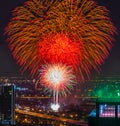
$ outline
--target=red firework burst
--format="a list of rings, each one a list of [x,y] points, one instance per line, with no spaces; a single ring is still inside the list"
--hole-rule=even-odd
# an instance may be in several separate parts
[[[58,34],[54,35],[48,35],[47,38],[43,38],[43,41],[39,43],[39,51],[40,59],[43,63],[42,64],[46,63],[46,62],[51,64],[58,63],[67,64],[65,65],[71,66],[73,67],[75,71],[79,71],[77,69],[81,62],[82,56],[81,57],[82,53],[82,42],[79,42],[72,39],[66,35],[64,34]]]

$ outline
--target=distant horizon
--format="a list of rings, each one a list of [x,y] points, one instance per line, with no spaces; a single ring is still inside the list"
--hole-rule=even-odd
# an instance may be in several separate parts
[[[117,74],[118,75],[112,74],[107,75],[99,74],[101,75],[97,75],[93,77],[92,77],[89,79],[84,79],[89,81],[92,80],[101,79],[105,78],[104,79],[110,78],[108,79],[113,78],[120,78],[120,73],[119,75]],[[14,75],[0,75],[0,79],[5,78],[5,79],[10,78],[24,78],[29,79],[27,78],[31,79],[35,79],[36,78],[29,76],[31,75],[25,75],[19,74],[21,75],[16,75],[12,74]]]

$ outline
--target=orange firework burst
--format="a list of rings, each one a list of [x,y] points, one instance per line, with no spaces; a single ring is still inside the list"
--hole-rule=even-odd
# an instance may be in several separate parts
[[[79,71],[79,76],[83,80],[86,75],[89,76],[91,69],[99,70],[99,66],[103,63],[105,59],[109,54],[110,48],[111,50],[113,40],[113,36],[116,30],[114,26],[109,17],[109,11],[104,7],[98,5],[95,1],[91,0],[33,0],[29,0],[22,6],[16,8],[13,12],[13,17],[10,22],[6,28],[6,32],[8,35],[8,40],[10,48],[13,53],[13,55],[21,66],[23,66],[23,70],[30,69],[32,75],[38,74],[38,70],[45,62],[52,63],[61,62],[59,63],[64,63],[67,65],[71,65],[78,69],[77,74]]]

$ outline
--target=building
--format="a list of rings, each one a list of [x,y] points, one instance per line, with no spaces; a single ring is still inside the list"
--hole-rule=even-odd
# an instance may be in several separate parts
[[[0,114],[1,124],[5,124],[14,125],[15,123],[15,85],[7,84],[3,84],[1,88],[0,99]]]
[[[96,109],[95,109],[90,113],[89,120],[89,126],[120,126],[120,99],[116,98],[112,99],[107,99],[109,98],[105,99],[104,98],[102,99],[98,99],[96,102]]]

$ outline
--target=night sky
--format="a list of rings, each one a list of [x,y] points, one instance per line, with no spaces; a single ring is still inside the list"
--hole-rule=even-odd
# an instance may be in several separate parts
[[[18,6],[23,5],[24,2],[28,0],[0,0],[0,76],[17,76],[21,75],[19,65],[17,65],[15,59],[13,59],[12,55],[7,45],[6,40],[7,36],[4,35],[4,29],[7,25],[10,20],[12,12],[13,9]],[[114,45],[111,51],[109,56],[105,61],[105,63],[101,66],[101,70],[100,75],[107,75],[105,76],[112,75],[120,75],[120,0],[95,0],[99,5],[103,5],[104,6],[109,10],[110,10],[110,16],[112,21],[117,28],[119,34],[114,37],[115,39]]]

